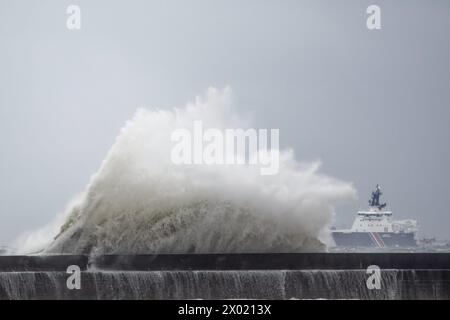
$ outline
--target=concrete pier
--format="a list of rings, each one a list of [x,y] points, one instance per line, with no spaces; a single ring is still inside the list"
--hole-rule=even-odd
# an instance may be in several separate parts
[[[251,298],[262,299],[434,299],[450,299],[450,253],[442,253],[275,253],[273,254],[175,254],[153,255],[106,255],[91,257],[80,255],[34,256],[0,256],[0,299],[223,299]],[[368,277],[366,270],[371,264],[380,267],[380,289],[369,289],[366,284]],[[71,264],[80,267],[81,289],[68,289],[67,279],[72,275],[66,272]]]

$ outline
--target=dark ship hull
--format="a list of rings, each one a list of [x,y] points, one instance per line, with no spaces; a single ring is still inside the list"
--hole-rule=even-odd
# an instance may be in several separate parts
[[[412,247],[417,246],[417,244],[414,233],[404,233],[382,232],[370,232],[334,231],[332,235],[336,245],[346,247],[375,247],[379,248],[390,247]]]

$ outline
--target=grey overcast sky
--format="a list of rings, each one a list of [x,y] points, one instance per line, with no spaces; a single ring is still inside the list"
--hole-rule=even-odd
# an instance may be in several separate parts
[[[449,117],[450,113],[450,0],[345,1],[229,0],[152,1],[46,0],[40,1],[0,0],[0,244],[7,244],[22,232],[45,225],[64,208],[69,199],[82,190],[98,167],[122,126],[138,107],[165,107],[180,106],[205,92],[208,86],[232,87],[239,110],[254,114],[256,126],[262,128],[280,128],[280,145],[293,147],[299,160],[322,159],[322,172],[353,183],[359,194],[359,200],[337,208],[337,227],[350,226],[356,210],[366,206],[370,190],[378,183],[383,186],[385,198],[397,219],[414,218],[419,220],[422,236],[450,237],[449,191],[450,187]],[[370,31],[366,28],[366,9],[371,3],[381,6],[382,30]],[[71,3],[81,7],[81,31],[69,31],[66,27],[66,9]]]

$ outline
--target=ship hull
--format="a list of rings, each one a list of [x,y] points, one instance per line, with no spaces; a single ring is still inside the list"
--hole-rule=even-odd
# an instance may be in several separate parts
[[[356,232],[334,231],[332,235],[336,245],[346,247],[376,247],[380,248],[387,247],[412,247],[417,246],[414,233],[403,233],[381,232]]]

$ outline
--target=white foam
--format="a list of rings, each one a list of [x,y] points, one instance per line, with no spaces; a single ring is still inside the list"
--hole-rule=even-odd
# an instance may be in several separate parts
[[[195,102],[170,111],[139,109],[131,120],[126,123],[96,174],[92,178],[80,200],[68,209],[63,230],[55,240],[44,249],[48,253],[79,253],[83,252],[114,253],[248,252],[283,252],[324,250],[324,243],[333,215],[333,204],[354,196],[354,190],[351,185],[318,173],[320,163],[298,164],[291,150],[281,151],[279,174],[264,177],[257,166],[243,165],[174,165],[170,158],[173,143],[169,140],[174,129],[191,128],[194,121],[201,120],[205,126],[218,129],[241,128],[245,126],[238,114],[233,111],[230,89],[219,90],[210,88],[204,98],[197,97]]]

